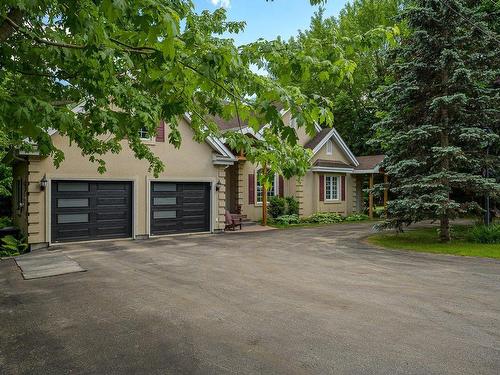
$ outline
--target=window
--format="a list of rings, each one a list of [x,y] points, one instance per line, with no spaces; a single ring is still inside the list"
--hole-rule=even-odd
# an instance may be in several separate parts
[[[333,153],[333,144],[331,140],[328,140],[326,144],[326,154],[328,155],[332,155]]]
[[[338,200],[339,198],[339,184],[340,178],[337,176],[325,176],[325,194],[326,200]]]
[[[154,139],[153,138],[151,135],[150,136],[147,129],[145,128],[141,128],[139,131],[139,136],[142,140],[146,140],[150,141]]]
[[[16,181],[16,187],[15,191],[17,203],[17,209],[20,210],[24,207],[24,189],[23,180],[20,178],[19,177]]]
[[[263,191],[263,187],[260,181],[260,174],[261,176],[260,169],[257,173],[256,178],[256,203],[258,204],[262,204]],[[276,186],[276,175],[275,175],[272,181],[272,186],[268,189],[267,190],[267,194],[266,194],[268,199],[273,196],[275,196],[277,191]]]

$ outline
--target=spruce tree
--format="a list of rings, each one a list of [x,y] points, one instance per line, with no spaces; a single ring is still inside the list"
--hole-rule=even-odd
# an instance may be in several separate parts
[[[400,228],[405,225],[427,219],[440,220],[440,240],[450,241],[450,220],[463,213],[480,210],[478,203],[486,193],[495,198],[500,192],[500,185],[493,179],[485,178],[483,173],[486,166],[492,170],[499,165],[498,153],[487,156],[487,148],[498,151],[500,111],[500,89],[493,84],[500,75],[500,37],[496,31],[500,17],[499,6],[485,0],[414,0],[406,5],[402,15],[412,32],[392,54],[392,82],[384,88],[381,96],[385,111],[381,121],[375,125],[380,140],[385,146],[387,155],[384,166],[390,178],[390,188],[395,198],[388,205],[388,225]]]

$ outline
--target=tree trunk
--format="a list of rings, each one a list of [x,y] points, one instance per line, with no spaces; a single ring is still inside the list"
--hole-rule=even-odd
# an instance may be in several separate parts
[[[443,242],[449,242],[451,238],[450,233],[450,226],[449,219],[448,215],[443,215],[440,221],[440,241]]]
[[[443,149],[449,146],[449,117],[448,108],[444,107],[441,111],[442,120],[443,122],[440,137],[440,145]],[[447,208],[445,208],[440,220],[440,238],[441,242],[449,242],[451,238],[450,235],[450,231],[449,214]],[[443,189],[446,189],[446,193],[447,202],[444,204],[448,205],[450,197],[450,180],[446,177],[441,180]],[[448,156],[444,156],[441,165],[441,171],[447,173],[450,168],[450,161]],[[444,68],[442,80],[445,88],[444,93],[448,96],[448,91],[447,87],[448,83],[448,72],[446,68]]]

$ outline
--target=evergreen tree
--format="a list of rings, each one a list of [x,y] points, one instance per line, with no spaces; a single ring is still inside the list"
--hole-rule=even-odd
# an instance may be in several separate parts
[[[499,17],[499,7],[486,0],[415,0],[406,6],[402,14],[412,32],[394,52],[394,59],[391,69],[393,81],[382,92],[386,109],[383,119],[375,126],[379,136],[387,151],[385,168],[391,179],[390,188],[396,197],[388,206],[389,218],[387,224],[401,229],[402,225],[428,219],[440,220],[440,240],[450,241],[450,220],[460,214],[480,209],[476,201],[486,194],[498,197],[500,186],[494,179],[486,179],[482,174],[487,164],[491,168],[499,165],[498,153],[486,157],[486,150],[489,144],[491,150],[498,150],[500,111],[500,89],[493,84],[500,75],[500,36],[496,33]]]

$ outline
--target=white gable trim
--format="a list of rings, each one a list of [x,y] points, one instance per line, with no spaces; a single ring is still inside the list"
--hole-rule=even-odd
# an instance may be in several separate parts
[[[313,156],[319,152],[329,139],[333,138],[342,150],[346,154],[348,158],[354,165],[354,166],[358,166],[359,164],[353,153],[352,153],[335,128],[332,128],[327,134],[313,150]]]
[[[347,168],[333,167],[322,167],[316,166],[318,167],[312,167],[310,170],[313,172],[322,172],[341,173],[352,173],[354,172],[354,168],[350,168],[346,167]]]
[[[206,141],[214,150],[218,152],[225,157],[232,159],[234,161],[238,160],[237,159],[234,155],[224,144],[222,140],[216,137],[208,136],[206,139]],[[190,124],[191,122],[191,117],[189,113],[185,113],[184,117]]]

